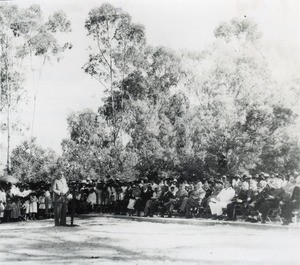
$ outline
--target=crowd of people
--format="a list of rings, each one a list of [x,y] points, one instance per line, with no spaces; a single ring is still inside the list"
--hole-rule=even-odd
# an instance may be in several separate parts
[[[70,201],[69,205],[77,215],[95,212],[124,215],[131,215],[150,217],[157,216],[170,218],[174,216],[189,218],[207,218],[233,221],[240,219],[245,221],[265,223],[272,219],[279,219],[285,226],[292,222],[293,217],[299,215],[300,205],[300,177],[297,172],[287,178],[278,175],[262,173],[254,176],[247,175],[230,177],[226,176],[219,178],[209,178],[191,182],[184,180],[171,178],[158,181],[150,181],[146,178],[129,182],[109,177],[97,181],[89,179],[79,182],[70,182],[68,192],[70,196],[65,197]],[[0,189],[0,220],[3,222],[40,219],[54,217],[54,206],[52,193],[57,191],[52,185],[45,185],[34,191],[22,186],[9,185]]]
[[[15,185],[10,183],[6,183],[2,182],[0,185],[0,222],[11,222],[33,220],[48,218],[53,217],[53,211],[52,194],[50,185],[46,188],[47,187],[42,187],[38,189],[30,189],[28,185]]]

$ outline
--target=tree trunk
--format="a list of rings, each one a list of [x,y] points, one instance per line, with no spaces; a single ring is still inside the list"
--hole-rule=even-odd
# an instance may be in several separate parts
[[[6,48],[6,61],[5,65],[6,75],[6,80],[7,98],[7,125],[6,123],[7,131],[7,161],[6,168],[8,173],[10,173],[11,168],[10,161],[10,143],[11,137],[10,128],[10,124],[11,106],[11,88],[9,82],[9,62],[8,41],[7,39]]]

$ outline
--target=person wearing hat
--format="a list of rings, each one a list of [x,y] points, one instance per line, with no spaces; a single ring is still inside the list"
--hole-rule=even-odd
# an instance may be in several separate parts
[[[67,182],[64,176],[63,172],[59,172],[54,182],[52,187],[53,193],[54,208],[54,212],[55,226],[65,226],[66,224],[67,203],[67,193],[69,192],[69,188],[67,184]]]
[[[135,209],[137,213],[137,216],[141,216],[141,213],[145,208],[147,201],[150,200],[153,195],[153,191],[151,185],[144,184],[141,190],[141,191],[139,199],[138,198],[135,205]]]
[[[216,196],[220,193],[224,186],[224,183],[220,180],[216,179],[218,180],[215,180],[215,181],[211,183],[212,189],[211,195],[207,198],[206,203],[208,206],[212,199],[213,201],[218,197]]]
[[[232,185],[236,192],[239,190],[240,185],[241,181],[241,177],[239,175],[235,175],[232,180]]]
[[[227,206],[235,196],[235,192],[231,185],[230,181],[228,180],[225,181],[225,186],[216,197],[210,201],[209,205],[213,219],[220,219],[222,214],[223,214],[223,209],[226,208],[227,208]]]
[[[243,181],[251,182],[249,181],[253,178],[249,175],[244,174],[243,177]]]
[[[249,183],[247,182],[243,182],[242,187],[242,188],[232,202],[227,205],[227,220],[235,221],[236,219],[236,213],[235,209],[238,208],[243,214],[247,211],[245,210],[246,204],[250,196],[249,187]]]
[[[280,187],[278,182],[276,182],[276,178],[271,188],[267,189],[266,195],[263,201],[258,210],[261,215],[262,223],[265,223],[268,213],[270,208],[278,208],[279,206],[282,202],[284,198],[285,192],[282,188],[283,187]]]
[[[190,192],[187,198],[184,198],[184,199],[180,207],[181,212],[184,213],[186,218],[191,218],[191,209],[193,208],[201,205],[202,201],[205,196],[206,193],[202,186],[202,182],[198,182],[195,186],[194,184],[194,189]]]
[[[203,181],[203,185],[202,189],[203,188],[205,192],[205,195],[201,203],[201,205],[203,208],[204,210],[207,206],[208,208],[208,200],[211,196],[213,191],[212,189],[213,183],[212,183],[208,180],[204,179]]]
[[[159,198],[158,197],[159,212],[161,217],[165,217],[164,216],[167,210],[169,215],[170,213],[171,209],[173,210],[172,206],[175,198],[176,200],[176,196],[174,194],[174,187],[170,187],[167,185],[166,185],[162,187],[162,192]]]
[[[174,197],[170,196],[169,200],[164,204],[164,207],[168,213],[168,217],[172,217],[173,211],[176,208],[180,207],[184,199],[188,197],[188,192],[185,187],[185,185],[181,183],[180,185],[179,183],[179,187],[177,191],[175,189],[175,187],[171,186],[170,189],[172,188],[173,190],[172,194],[174,195],[175,190],[176,191],[175,195]]]

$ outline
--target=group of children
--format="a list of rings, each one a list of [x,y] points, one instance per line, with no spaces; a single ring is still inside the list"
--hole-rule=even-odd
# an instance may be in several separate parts
[[[51,196],[49,191],[42,190],[37,192],[35,191],[24,191],[14,195],[11,191],[5,192],[3,188],[0,188],[0,222],[13,222],[31,220],[50,218],[53,214],[53,208]]]

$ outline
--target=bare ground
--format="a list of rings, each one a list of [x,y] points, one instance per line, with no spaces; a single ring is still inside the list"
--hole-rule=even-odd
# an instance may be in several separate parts
[[[270,264],[287,265],[300,264],[300,229],[264,229],[257,227],[230,226],[225,224],[199,226],[176,224],[167,224],[132,221],[101,217],[77,218],[75,227],[53,227],[53,220],[0,224],[0,264],[26,264],[30,265],[41,264],[139,264],[211,264],[215,265],[232,264],[239,264],[243,265],[252,264]]]

